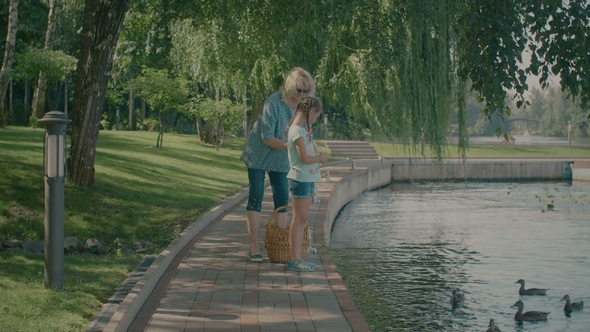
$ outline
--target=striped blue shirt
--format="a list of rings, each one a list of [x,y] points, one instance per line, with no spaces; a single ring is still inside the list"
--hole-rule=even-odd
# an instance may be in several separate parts
[[[283,102],[280,94],[276,92],[266,99],[262,106],[262,110],[250,133],[245,146],[244,157],[244,162],[248,168],[256,169],[260,169],[268,172],[272,171],[277,172],[288,173],[290,169],[287,150],[282,150],[274,149],[264,144],[264,142],[272,138],[276,138],[285,141],[284,135],[286,129],[295,111]]]

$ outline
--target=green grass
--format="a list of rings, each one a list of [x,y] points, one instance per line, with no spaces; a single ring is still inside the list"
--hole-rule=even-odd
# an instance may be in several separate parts
[[[67,183],[65,190],[65,236],[77,236],[80,246],[89,238],[96,238],[111,246],[117,237],[130,246],[137,240],[145,240],[155,243],[157,253],[165,248],[180,232],[223,199],[247,185],[246,167],[240,159],[244,139],[229,139],[218,152],[212,146],[200,143],[195,135],[164,134],[163,149],[155,149],[157,133],[147,132],[102,131],[99,136],[95,166],[95,183],[87,187],[80,187]],[[109,297],[141,259],[140,255],[118,257],[113,250],[107,256],[67,255],[65,259],[65,272],[64,291],[58,292],[44,287],[44,258],[40,256],[0,252],[0,331],[82,331]],[[0,130],[0,240],[44,240],[44,186],[42,158],[43,154],[43,130],[20,127],[7,127]]]
[[[469,147],[466,153],[467,157],[480,158],[524,158],[528,157],[545,158],[555,158],[590,157],[590,148],[586,147],[556,146],[541,146],[537,147],[533,146],[503,145],[501,146],[481,145],[475,145]],[[420,157],[420,152],[419,147],[406,147],[401,144],[385,143],[371,143],[378,155],[388,157],[411,157],[416,158]],[[457,146],[449,146],[445,157],[452,158],[459,158]],[[428,148],[424,149],[426,157],[431,157]]]
[[[107,256],[73,255],[66,257],[64,269],[64,290],[59,292],[44,286],[44,256],[25,254],[0,253],[0,331],[83,331],[113,292],[115,286],[127,277],[128,273],[137,264],[141,257],[137,255],[118,257],[111,255]]]

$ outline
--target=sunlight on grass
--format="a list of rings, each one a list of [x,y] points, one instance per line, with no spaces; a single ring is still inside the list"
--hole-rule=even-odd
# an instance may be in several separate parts
[[[245,139],[229,139],[218,152],[212,145],[200,143],[195,135],[165,134],[163,149],[155,149],[157,133],[148,132],[102,131],[99,136],[95,166],[95,182],[87,188],[65,183],[65,236],[77,236],[80,246],[89,238],[97,238],[111,247],[117,237],[127,246],[140,239],[155,243],[158,251],[163,250],[179,233],[226,197],[248,185],[246,167],[240,159]],[[0,314],[0,331],[82,331],[109,297],[141,259],[140,255],[118,257],[112,254],[103,256],[73,255],[66,257],[64,290],[60,292],[44,288],[44,257],[6,252],[0,252]],[[0,130],[0,206],[0,241],[11,239],[24,240],[44,240],[43,130],[9,126]]]
[[[571,157],[586,157],[590,156],[590,148],[565,146],[517,146],[512,145],[492,146],[474,145],[469,147],[466,153],[467,157],[504,158],[514,157],[515,158],[540,157],[562,158]],[[420,158],[420,154],[419,147],[408,147],[401,144],[387,143],[371,143],[378,155],[386,157],[405,157]],[[445,157],[450,158],[459,158],[459,155],[457,146],[449,146]],[[426,146],[424,151],[427,158],[431,157]]]

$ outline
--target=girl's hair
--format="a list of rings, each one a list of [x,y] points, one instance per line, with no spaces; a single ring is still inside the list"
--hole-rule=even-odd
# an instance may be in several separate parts
[[[322,102],[319,98],[315,97],[303,97],[299,102],[296,109],[294,114],[286,128],[284,135],[285,138],[289,129],[298,113],[299,112],[305,113],[308,132],[308,136],[310,137],[310,142],[312,139],[310,135],[311,131],[311,127],[309,123],[309,116],[312,110],[316,112],[321,112],[323,108]]]
[[[281,95],[283,101],[287,102],[293,96],[297,95],[297,91],[298,87],[305,90],[309,90],[306,96],[315,96],[315,85],[312,77],[309,72],[300,67],[294,67],[289,73],[285,79],[284,85],[280,87],[279,91]]]

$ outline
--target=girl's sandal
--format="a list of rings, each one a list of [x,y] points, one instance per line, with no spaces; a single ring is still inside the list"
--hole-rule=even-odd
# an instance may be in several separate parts
[[[311,263],[301,264],[304,260],[300,259],[294,262],[288,262],[287,267],[288,270],[292,270],[302,272],[310,272],[315,271],[315,264]]]

